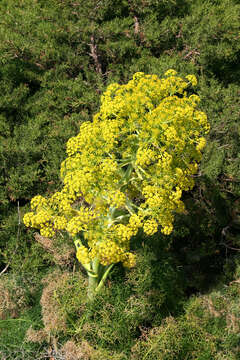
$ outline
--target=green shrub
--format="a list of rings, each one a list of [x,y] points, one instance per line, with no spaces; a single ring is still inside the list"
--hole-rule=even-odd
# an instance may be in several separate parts
[[[115,268],[107,285],[90,304],[86,299],[86,278],[79,272],[73,274],[66,271],[62,272],[58,270],[51,273],[43,280],[44,286],[41,297],[43,327],[30,328],[26,335],[29,342],[59,341],[61,343],[68,341],[74,341],[77,345],[86,341],[92,348],[125,356],[129,355],[132,346],[145,328],[160,324],[162,319],[170,312],[175,313],[182,308],[184,297],[182,290],[178,283],[181,274],[169,257],[162,254],[162,258],[158,258],[146,248],[139,250],[137,267],[124,273],[124,269],[120,267]]]
[[[132,349],[132,355],[131,359],[147,360],[154,359],[170,360],[171,359],[199,359],[203,360],[218,359],[228,359],[235,360],[239,359],[239,333],[240,323],[239,298],[240,294],[239,277],[227,286],[221,286],[218,291],[213,291],[207,295],[195,296],[188,301],[185,306],[185,314],[177,318],[169,317],[165,319],[159,327],[152,328],[149,332],[145,334],[145,340],[139,340]]]

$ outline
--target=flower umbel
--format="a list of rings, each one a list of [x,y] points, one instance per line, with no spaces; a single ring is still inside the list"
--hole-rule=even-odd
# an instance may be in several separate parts
[[[60,231],[66,231],[72,237],[81,236],[85,239],[83,245],[77,249],[77,259],[86,267],[96,272],[99,264],[105,267],[121,261],[124,266],[131,267],[135,265],[135,256],[130,251],[130,239],[135,236],[140,228],[149,236],[155,234],[158,230],[167,235],[173,231],[174,212],[184,212],[184,205],[181,199],[182,192],[191,189],[194,185],[193,176],[196,172],[206,142],[205,137],[209,130],[209,125],[206,114],[196,108],[200,100],[197,95],[187,95],[187,87],[197,85],[197,78],[193,75],[187,75],[185,79],[178,76],[175,70],[169,69],[161,79],[156,75],[147,75],[141,72],[136,73],[126,85],[110,84],[101,97],[101,105],[98,113],[94,115],[93,122],[85,122],[81,125],[79,133],[67,141],[67,156],[61,165],[61,177],[64,187],[49,198],[35,196],[31,202],[32,211],[23,216],[26,226],[38,228],[43,236],[53,236]]]

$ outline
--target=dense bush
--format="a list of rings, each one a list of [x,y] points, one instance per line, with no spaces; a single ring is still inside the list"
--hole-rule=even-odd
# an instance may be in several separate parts
[[[239,270],[237,276],[228,286],[223,286],[205,295],[191,298],[185,305],[185,313],[178,318],[169,317],[164,320],[160,327],[155,327],[145,334],[145,339],[136,343],[132,350],[132,355],[131,359],[162,359],[166,360],[175,359],[239,359],[239,338],[240,315],[238,306],[240,293]]]

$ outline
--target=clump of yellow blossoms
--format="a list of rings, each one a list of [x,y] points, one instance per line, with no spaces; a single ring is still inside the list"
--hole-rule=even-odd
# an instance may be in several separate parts
[[[61,166],[62,190],[45,199],[41,196],[34,197],[31,202],[32,211],[24,216],[25,225],[40,229],[40,233],[45,236],[53,236],[56,231],[66,231],[78,242],[77,257],[90,273],[94,274],[94,263],[99,263],[106,267],[119,261],[129,268],[135,264],[134,256],[130,251],[130,238],[135,236],[141,227],[148,236],[160,231],[165,234],[170,234],[173,228],[174,212],[184,212],[184,205],[181,200],[182,192],[192,189],[194,185],[193,175],[197,172],[202,150],[206,142],[204,136],[210,131],[206,114],[197,109],[200,98],[196,95],[187,96],[187,88],[198,84],[195,75],[187,75],[185,79],[177,75],[175,70],[169,69],[161,79],[156,75],[147,75],[138,71],[126,85],[110,84],[102,96],[100,109],[91,122],[86,122],[81,125],[79,134],[68,141],[66,146],[67,156]]]

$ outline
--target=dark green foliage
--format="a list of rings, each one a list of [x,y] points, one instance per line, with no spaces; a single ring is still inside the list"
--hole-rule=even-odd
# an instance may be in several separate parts
[[[240,47],[239,40],[240,5],[235,1],[229,0],[225,1],[218,1],[214,3],[207,1],[192,1],[190,13],[184,20],[181,30],[182,42],[183,47],[182,51],[185,58],[191,58],[196,64],[200,68],[204,69],[205,74],[209,76],[215,76],[226,84],[233,82],[239,83],[237,78],[239,78],[238,60]]]
[[[177,359],[181,360],[186,359],[199,359],[203,360],[218,359],[228,359],[235,360],[239,359],[239,339],[239,328],[240,324],[239,299],[240,292],[239,279],[238,277],[227,286],[223,286],[207,295],[195,297],[191,298],[186,304],[185,314],[177,318],[167,317],[160,327],[153,328],[149,333],[145,335],[146,340],[140,341],[132,348],[132,355],[131,359],[147,360],[154,359],[164,360]]]
[[[186,214],[178,216],[176,219],[175,228],[171,236],[172,240],[171,251],[177,258],[187,279],[187,291],[189,294],[207,290],[213,285],[220,272],[225,261],[225,248],[222,242],[222,234],[223,228],[228,226],[231,221],[231,202],[224,198],[218,186],[207,177],[203,176],[201,178],[197,178],[195,190],[192,195],[186,194],[185,196]]]

